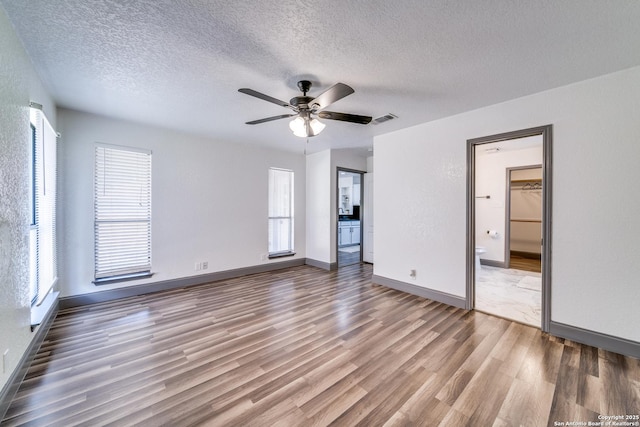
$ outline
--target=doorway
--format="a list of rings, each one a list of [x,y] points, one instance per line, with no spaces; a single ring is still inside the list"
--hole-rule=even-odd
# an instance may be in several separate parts
[[[508,185],[506,196],[507,203],[505,205],[507,209],[505,238],[506,248],[505,252],[506,268],[510,268],[537,273],[541,273],[542,205],[542,190],[543,182],[541,165],[532,165],[507,168],[507,174],[506,181]]]
[[[337,171],[337,241],[337,262],[338,268],[349,265],[360,263],[362,260],[362,222],[363,180],[364,172],[342,168],[338,168]]]
[[[544,331],[549,331],[551,295],[551,138],[552,126],[548,125],[524,130],[468,140],[467,155],[468,164],[467,261],[467,309],[475,309],[537,327]],[[539,252],[540,272],[523,268],[535,255]],[[524,210],[523,204],[530,204],[538,197],[539,209],[537,214]],[[540,171],[540,176],[535,176],[534,170]],[[521,203],[517,207],[512,202]]]

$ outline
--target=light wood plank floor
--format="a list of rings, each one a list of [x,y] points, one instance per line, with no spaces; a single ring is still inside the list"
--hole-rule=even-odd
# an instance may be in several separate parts
[[[469,312],[371,284],[372,265],[358,264],[330,272],[306,266],[67,310],[60,312],[6,415],[2,425],[70,426],[74,425],[155,426],[272,426],[358,425],[487,426],[545,426],[568,421],[597,421],[598,415],[640,414],[640,361],[543,334],[539,330],[478,312]]]

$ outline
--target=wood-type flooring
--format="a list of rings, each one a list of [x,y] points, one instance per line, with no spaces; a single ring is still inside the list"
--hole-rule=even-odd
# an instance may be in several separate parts
[[[541,259],[534,259],[529,257],[525,257],[515,254],[510,254],[510,263],[509,268],[516,269],[525,271],[536,272],[541,273]]]
[[[477,312],[470,312],[372,284],[372,265],[359,264],[328,272],[309,265],[60,311],[4,418],[2,426],[155,426],[361,426],[547,426],[556,423],[598,421],[598,416],[632,415],[640,414],[640,361],[541,333],[538,329]]]

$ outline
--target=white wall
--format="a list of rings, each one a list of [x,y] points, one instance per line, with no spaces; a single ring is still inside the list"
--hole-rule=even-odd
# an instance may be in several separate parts
[[[475,173],[476,185],[476,196],[490,195],[490,199],[475,199],[476,217],[476,246],[485,247],[486,253],[480,258],[503,263],[505,259],[506,211],[506,168],[542,164],[543,155],[542,148],[542,135],[522,139],[539,140],[539,146],[515,150],[510,150],[505,147],[509,145],[509,141],[498,143],[484,144],[476,149]],[[494,146],[500,146],[504,149],[497,152],[486,152],[485,149]],[[494,230],[498,232],[498,238],[492,238],[487,234],[487,230]]]
[[[0,369],[0,389],[4,387],[34,336],[30,329],[29,264],[29,243],[28,236],[30,219],[29,202],[30,187],[29,172],[30,123],[29,118],[29,101],[41,103],[50,122],[55,126],[56,120],[53,101],[44,89],[33,68],[29,59],[4,12],[0,7],[0,176],[0,355],[9,349],[4,373]]]
[[[330,177],[331,169],[331,150],[325,150],[306,156],[306,191],[307,197],[306,216],[306,250],[307,258],[327,264],[331,263],[331,243],[330,239],[331,227],[331,181]]]
[[[466,149],[468,139],[549,124],[553,125],[552,321],[635,341],[640,341],[639,278],[640,198],[629,189],[629,183],[640,182],[640,174],[637,163],[640,158],[640,66],[619,72],[380,136],[374,139],[376,182],[375,190],[376,254],[375,274],[459,296],[465,297]],[[411,267],[418,271],[414,282],[409,277]]]
[[[268,189],[268,167],[276,167],[294,170],[295,188],[295,258],[305,258],[305,158],[299,154],[264,149],[254,146],[233,144],[63,109],[59,113],[59,126],[63,134],[61,166],[61,215],[63,219],[61,230],[62,255],[60,276],[62,296],[76,295],[128,286],[277,262],[263,259],[268,251],[267,221]],[[152,271],[156,273],[151,279],[98,286],[93,285],[93,188],[94,148],[96,142],[152,149]],[[209,269],[195,272],[194,263],[208,260]]]
[[[464,296],[465,291],[466,203],[466,138],[449,134],[453,125],[440,121],[419,126],[374,138],[374,168],[375,172],[374,199],[375,235],[374,239],[375,251],[374,274],[380,276],[458,296]],[[415,280],[410,277],[410,272],[414,268],[416,272]]]

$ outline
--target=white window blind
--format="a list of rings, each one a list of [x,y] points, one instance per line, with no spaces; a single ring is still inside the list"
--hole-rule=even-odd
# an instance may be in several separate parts
[[[29,239],[31,248],[30,275],[30,290],[33,304],[39,305],[51,290],[57,281],[56,209],[57,190],[56,186],[57,174],[57,134],[51,126],[40,108],[30,108],[32,156],[32,190],[33,216]]]
[[[94,228],[95,240],[95,276],[96,282],[107,279],[122,279],[150,275],[151,265],[151,155],[150,151],[103,145],[97,145],[95,152],[94,204],[95,224]]]
[[[269,168],[269,205],[268,209],[269,235],[269,255],[276,255],[293,253],[294,249],[294,208],[293,199],[294,177],[293,171],[274,168]]]

